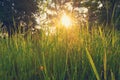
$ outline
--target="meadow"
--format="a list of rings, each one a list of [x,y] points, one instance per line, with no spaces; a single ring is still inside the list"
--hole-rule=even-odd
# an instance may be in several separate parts
[[[99,26],[95,26],[90,29],[87,27],[83,27],[77,28],[79,27],[75,26],[71,28],[57,28],[57,30],[55,34],[46,34],[43,30],[43,32],[36,33],[35,35],[29,34],[25,39],[21,34],[17,34],[12,37],[13,38],[8,38],[4,39],[0,38],[0,80],[120,80],[120,31],[118,31],[114,29],[104,29],[103,27]]]

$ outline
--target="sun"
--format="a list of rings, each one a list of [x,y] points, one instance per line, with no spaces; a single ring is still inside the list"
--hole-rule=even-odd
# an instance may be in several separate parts
[[[72,20],[68,15],[64,14],[63,14],[61,18],[61,23],[63,26],[68,28],[69,27],[72,25]]]

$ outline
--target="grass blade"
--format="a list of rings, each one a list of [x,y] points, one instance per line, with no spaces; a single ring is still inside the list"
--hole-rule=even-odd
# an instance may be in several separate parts
[[[115,77],[111,69],[111,80],[115,80]]]
[[[106,67],[107,69],[107,61],[106,52],[104,55],[104,61],[103,59],[104,67],[104,80],[107,80],[107,76],[106,78],[107,74],[106,76],[107,71]]]
[[[100,80],[100,78],[96,68],[92,58],[87,48],[86,49],[86,53],[90,63],[94,72],[97,79],[98,80]]]

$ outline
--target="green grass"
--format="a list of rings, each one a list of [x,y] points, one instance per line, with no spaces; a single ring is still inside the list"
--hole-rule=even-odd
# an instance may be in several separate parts
[[[59,28],[57,29],[57,33],[54,35],[45,36],[44,31],[42,34],[38,34],[34,35],[29,35],[25,38],[23,38],[20,34],[16,35],[9,39],[0,39],[0,80],[120,80],[120,32],[115,30],[110,30],[104,29],[100,27],[93,27],[90,31],[89,29],[85,27],[79,29],[76,27],[65,29],[64,27],[63,29]]]

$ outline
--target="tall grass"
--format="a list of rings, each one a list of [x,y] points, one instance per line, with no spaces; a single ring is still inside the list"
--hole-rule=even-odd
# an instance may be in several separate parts
[[[20,35],[19,34],[12,37],[13,38],[0,39],[0,80],[97,80],[120,80],[120,62],[119,64],[120,58],[120,33],[119,31],[111,30],[106,30],[100,27],[94,27],[90,30],[86,27],[81,27],[79,30],[78,27],[74,27],[66,29],[67,28],[60,28],[56,29],[58,30],[56,34],[54,35],[45,35],[45,33],[33,35],[29,35],[25,38],[24,38]]]

